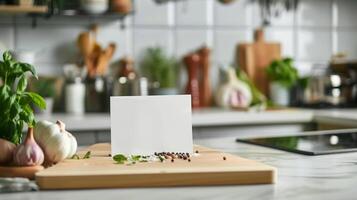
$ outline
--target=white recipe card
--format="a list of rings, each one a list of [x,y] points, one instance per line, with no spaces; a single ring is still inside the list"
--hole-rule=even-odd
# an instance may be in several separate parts
[[[156,152],[186,152],[193,153],[192,128],[191,103],[191,99],[190,95],[165,95],[163,96],[116,96],[110,98],[111,130],[111,137],[112,155],[118,154],[135,155],[150,155]]]

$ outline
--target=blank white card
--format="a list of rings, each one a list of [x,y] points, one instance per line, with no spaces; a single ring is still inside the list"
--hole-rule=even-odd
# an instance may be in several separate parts
[[[156,152],[186,152],[193,153],[192,128],[191,103],[191,99],[190,95],[165,95],[163,96],[116,96],[110,98],[111,132],[111,137],[112,155],[118,154],[133,155],[150,155]]]

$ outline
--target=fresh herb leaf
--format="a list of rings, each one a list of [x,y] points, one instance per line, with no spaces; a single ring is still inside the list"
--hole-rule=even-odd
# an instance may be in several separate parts
[[[89,159],[91,156],[91,151],[87,151],[85,155],[84,155],[82,159]]]
[[[31,92],[24,92],[24,95],[28,96],[32,101],[35,105],[42,109],[46,109],[46,103],[44,99],[39,95],[37,93]]]
[[[24,125],[33,126],[35,122],[33,111],[29,106],[33,103],[37,106],[43,109],[46,107],[45,101],[39,94],[26,92],[27,84],[27,80],[25,74],[27,72],[31,72],[36,78],[36,73],[35,69],[32,65],[15,61],[9,51],[3,53],[3,61],[0,61],[0,80],[1,84],[0,89],[0,137],[15,144],[19,144],[22,140],[22,132]]]
[[[76,154],[74,154],[71,158],[71,159],[75,159],[79,160],[81,158]]]
[[[139,161],[142,157],[143,156],[137,155],[132,155],[131,158],[132,161]]]
[[[17,87],[17,91],[22,92],[24,92],[27,86],[27,80],[25,75],[24,74],[20,77]]]
[[[36,71],[33,65],[32,65],[25,63],[20,63],[20,66],[23,72],[31,72],[32,75],[36,78],[37,78]]]
[[[114,156],[113,159],[113,160],[117,162],[117,164],[124,164],[128,159],[125,155],[121,154],[118,154]]]
[[[285,58],[283,59],[275,60],[267,67],[266,71],[270,79],[279,83],[285,87],[287,88],[291,88],[297,81],[299,77],[298,74],[297,70],[293,65],[293,60],[290,58]]]
[[[3,55],[3,60],[6,61],[11,61],[12,59],[12,57],[9,51],[5,51]]]

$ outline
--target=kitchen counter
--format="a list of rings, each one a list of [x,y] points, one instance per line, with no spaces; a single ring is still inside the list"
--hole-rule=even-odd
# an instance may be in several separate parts
[[[357,127],[357,109],[334,109],[330,110],[323,110],[315,112],[315,117],[314,115],[315,121],[316,121],[320,123],[331,124],[346,126]]]
[[[295,109],[275,110],[260,112],[251,112],[216,109],[204,109],[193,111],[192,118],[192,126],[195,127],[220,126],[235,125],[276,124],[309,123],[313,120],[314,114],[313,110],[299,109]],[[78,116],[66,114],[54,114],[46,116],[42,115],[38,116],[38,120],[45,119],[51,121],[55,121],[59,119],[66,123],[66,127],[70,130],[77,131],[110,130],[110,115],[106,113],[101,114],[86,114],[82,116]]]
[[[320,200],[351,199],[355,199],[357,195],[356,185],[357,181],[357,153],[351,153],[317,156],[306,156],[252,145],[244,144],[235,142],[235,138],[216,138],[214,139],[203,139],[195,140],[195,143],[218,149],[244,157],[260,161],[276,167],[278,171],[277,184],[268,185],[223,186],[199,187],[148,188],[114,189],[55,191],[45,191],[25,193],[9,194],[1,194],[0,199],[13,200],[23,199],[34,200],[44,200],[59,199],[76,200],[107,199],[158,199],[169,198],[170,200],[181,199],[231,199],[268,200],[272,199],[293,200],[297,199],[301,200],[308,199]]]
[[[229,110],[217,109],[204,109],[193,111],[192,118],[192,126],[195,127],[225,126],[240,125],[258,125],[285,124],[312,123],[310,122],[325,123],[329,123],[348,126],[357,127],[357,109],[339,109],[323,110],[301,109],[295,109],[273,110],[261,112],[250,112]],[[65,122],[68,129],[75,131],[93,131],[110,130],[110,116],[108,113],[94,114],[86,114],[82,116],[78,116],[67,114],[57,114],[47,115],[49,116],[39,115],[38,120],[44,119],[52,121],[59,119]]]

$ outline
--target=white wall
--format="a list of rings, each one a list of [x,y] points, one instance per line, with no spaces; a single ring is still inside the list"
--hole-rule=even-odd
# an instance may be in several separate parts
[[[164,47],[169,53],[178,57],[205,44],[213,49],[213,63],[212,78],[216,81],[218,65],[226,65],[233,62],[235,47],[239,41],[252,41],[253,30],[261,24],[257,5],[246,3],[250,0],[238,0],[230,5],[223,5],[214,0],[189,0],[182,2],[157,5],[151,0],[135,0],[136,14],[124,20],[127,28],[121,31],[118,21],[107,18],[87,18],[83,17],[61,18],[56,17],[49,20],[40,20],[36,29],[31,28],[31,19],[24,17],[14,17],[0,16],[0,42],[12,49],[31,49],[38,52],[36,65],[40,74],[57,74],[62,72],[62,64],[69,62],[73,62],[79,54],[75,44],[76,36],[94,22],[100,22],[99,40],[104,43],[114,41],[120,46],[115,55],[116,60],[125,54],[138,58],[146,47],[157,45]],[[350,58],[357,58],[357,0],[301,0],[297,12],[286,13],[279,19],[273,20],[273,25],[265,31],[268,40],[277,41],[283,43],[283,55],[291,56],[297,60],[297,65],[302,73],[307,73],[311,68],[311,63],[326,63],[332,54],[341,51],[347,52]]]

